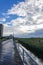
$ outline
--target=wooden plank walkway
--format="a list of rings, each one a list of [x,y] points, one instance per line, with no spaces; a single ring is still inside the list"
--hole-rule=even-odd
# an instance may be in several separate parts
[[[9,40],[8,40],[2,43],[2,46],[0,54],[0,65],[23,65],[23,63],[20,56],[16,47],[16,43],[12,41],[14,41],[15,40],[11,39]]]

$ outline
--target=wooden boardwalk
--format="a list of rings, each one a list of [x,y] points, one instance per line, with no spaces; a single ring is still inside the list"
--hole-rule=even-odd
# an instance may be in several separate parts
[[[11,40],[4,41],[2,44],[2,48],[0,48],[1,49],[0,56],[0,65],[23,65],[23,63],[17,49],[16,46],[15,42],[13,42],[13,39],[9,39]]]

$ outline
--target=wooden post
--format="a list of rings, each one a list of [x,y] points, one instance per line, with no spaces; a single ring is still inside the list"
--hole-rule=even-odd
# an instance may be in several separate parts
[[[23,50],[23,65],[24,63],[24,48]]]

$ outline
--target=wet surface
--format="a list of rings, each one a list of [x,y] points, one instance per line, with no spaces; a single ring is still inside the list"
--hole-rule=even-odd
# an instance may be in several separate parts
[[[9,39],[11,40],[4,41],[3,43],[0,43],[0,65],[23,65],[23,63],[20,56],[23,56],[21,54],[19,55],[16,45],[16,44],[15,40],[13,43],[13,39]],[[24,56],[26,61],[29,63],[25,65],[34,65],[30,63],[31,62],[30,58],[26,57],[26,53],[25,56]],[[21,51],[22,51],[21,47],[20,50]],[[33,64],[35,65],[37,64]],[[39,63],[39,65],[40,65],[40,64]]]
[[[13,65],[12,61],[14,60],[13,56],[14,58],[14,51],[13,40],[8,40],[6,41],[1,44],[0,51],[0,65]]]
[[[19,55],[18,51],[16,47],[15,40],[13,43],[13,39],[11,39],[6,41],[5,41],[1,43],[0,44],[0,65],[23,65],[22,61]],[[28,65],[33,65],[31,63],[29,64],[25,64]],[[28,61],[26,58],[27,62],[30,62],[28,58]]]
[[[12,39],[5,41],[1,43],[0,44],[0,65],[23,65],[23,63],[17,49],[16,46],[15,42],[13,42],[13,39]]]

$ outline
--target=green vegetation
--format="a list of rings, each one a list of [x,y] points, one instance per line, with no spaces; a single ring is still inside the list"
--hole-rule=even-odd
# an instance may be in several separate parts
[[[43,38],[16,38],[18,41],[20,43],[25,47],[32,52],[37,56],[42,59],[43,59]]]
[[[8,39],[10,39],[10,37],[8,36],[4,36],[6,37],[0,37],[0,41],[4,41]]]

